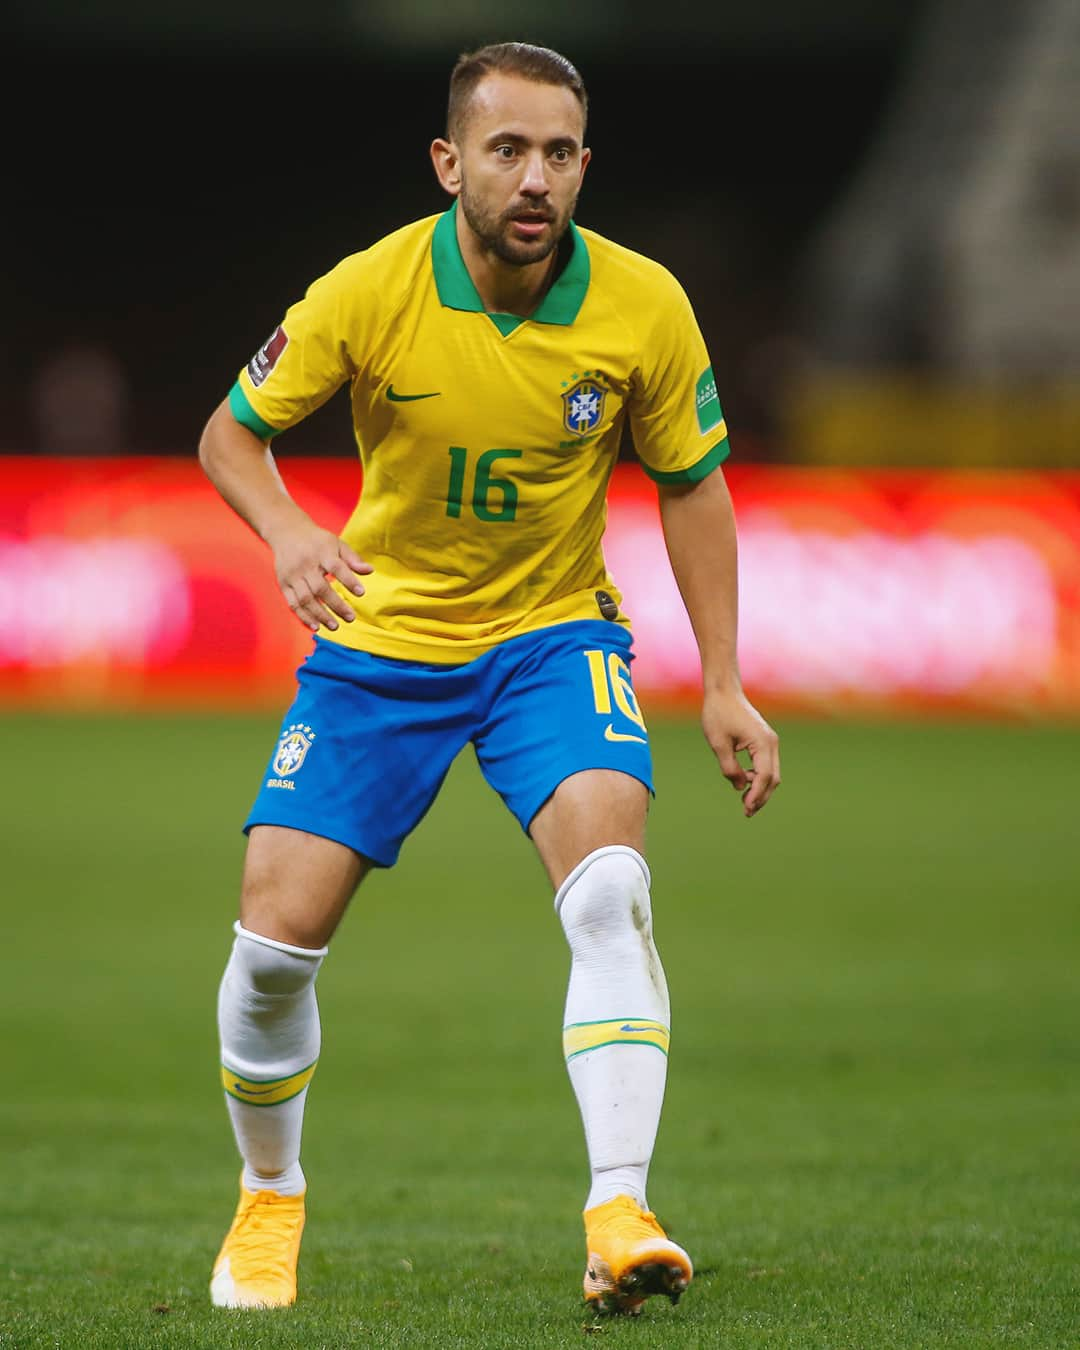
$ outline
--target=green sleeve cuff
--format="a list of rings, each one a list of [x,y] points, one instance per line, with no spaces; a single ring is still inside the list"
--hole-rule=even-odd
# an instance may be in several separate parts
[[[280,434],[280,430],[265,422],[253,409],[238,380],[230,390],[228,400],[231,413],[236,421],[247,428],[264,441]]]
[[[666,472],[654,469],[642,461],[642,466],[649,477],[659,484],[696,483],[705,478],[727,458],[730,452],[729,440],[726,435],[698,461],[686,469],[670,472]]]

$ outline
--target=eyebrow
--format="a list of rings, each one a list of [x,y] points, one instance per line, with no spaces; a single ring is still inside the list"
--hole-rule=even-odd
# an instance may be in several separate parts
[[[531,143],[530,138],[522,134],[506,131],[492,133],[485,140],[485,145],[491,147],[505,143],[511,143],[517,146],[525,146]],[[575,138],[571,136],[557,136],[545,143],[545,149],[550,150],[563,149],[575,150],[580,149],[581,143]]]

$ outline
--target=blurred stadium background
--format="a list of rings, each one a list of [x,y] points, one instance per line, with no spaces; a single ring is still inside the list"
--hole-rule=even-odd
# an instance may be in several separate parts
[[[259,6],[15,0],[6,20],[5,62],[24,90],[9,137],[0,368],[0,722],[5,734],[3,885],[18,958],[2,1003],[9,1090],[0,1112],[14,1142],[0,1344],[151,1344],[152,1306],[199,1308],[235,1165],[213,1076],[213,1002],[240,870],[239,826],[308,639],[277,598],[268,557],[199,473],[194,450],[205,418],[302,287],[341,256],[444,204],[426,159],[457,52],[490,39],[524,38],[564,49],[589,85],[593,156],[577,219],[670,265],[688,288],[710,347],[734,446],[729,475],[740,524],[743,678],[785,744],[785,787],[752,828],[740,823],[692,724],[698,688],[695,648],[663,554],[653,496],[627,444],[613,489],[607,555],[636,628],[635,680],[655,732],[661,789],[651,826],[668,966],[686,1017],[657,1176],[732,1311],[721,1343],[708,1299],[679,1309],[688,1344],[818,1346],[1075,1345],[1076,1219],[1078,856],[1074,836],[1080,696],[1080,10],[1074,0],[792,0],[727,4],[551,0],[541,16],[522,0],[264,0]],[[556,1048],[539,1057],[536,1028],[558,1022],[565,958],[534,859],[465,763],[393,875],[374,878],[356,952],[320,977],[335,1048],[321,1069],[313,1163],[342,1181],[334,1229],[312,1230],[308,1277],[333,1292],[354,1251],[392,1260],[380,1297],[397,1345],[442,1345],[406,1280],[426,1216],[390,1189],[402,1172],[454,1211],[478,1251],[518,1215],[521,1149],[550,1188],[550,1234],[578,1202],[581,1150]],[[343,520],[360,480],[342,394],[277,445],[285,480],[324,523]],[[491,1129],[457,1063],[491,1064],[486,1095],[532,1112],[484,1155],[502,1185],[497,1204],[447,1170]],[[350,1159],[374,1142],[385,1169],[362,1193],[389,1245],[364,1228]],[[352,1057],[376,1070],[387,1115],[358,1115]],[[577,1270],[577,1232],[547,1274],[554,1299]],[[441,1143],[430,1153],[421,1083],[442,1095]],[[564,1344],[504,1333],[452,1344]],[[512,1286],[496,1295],[507,1328],[522,1314]],[[412,1034],[428,1016],[447,1027],[437,1048]],[[540,903],[504,913],[499,895],[534,892]],[[374,1018],[392,1028],[381,1050],[364,1039]],[[68,1198],[101,1194],[103,1210],[74,1211]],[[851,1304],[865,1276],[880,1303]]]
[[[18,190],[4,216],[9,270],[1,359],[0,696],[17,702],[170,702],[279,694],[304,637],[268,591],[267,562],[202,481],[192,458],[203,421],[248,356],[312,277],[405,220],[443,207],[425,147],[442,126],[447,68],[459,49],[495,36],[520,33],[568,50],[591,87],[593,163],[579,209],[580,220],[666,262],[685,280],[709,343],[732,435],[731,479],[742,521],[745,677],[763,702],[792,709],[906,708],[1075,713],[1080,709],[1080,162],[1074,112],[1080,92],[1080,12],[1072,0],[945,0],[752,5],[552,4],[539,24],[526,4],[267,3],[250,13],[220,6],[47,3],[18,5],[11,53],[34,90],[14,152]],[[653,703],[693,694],[695,653],[657,542],[656,520],[628,443],[612,510],[610,553],[639,634],[638,680]],[[329,517],[340,516],[359,483],[342,393],[278,448],[286,471]]]

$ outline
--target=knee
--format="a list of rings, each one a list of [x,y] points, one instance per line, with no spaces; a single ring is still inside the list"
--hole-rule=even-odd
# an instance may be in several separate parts
[[[287,998],[301,993],[313,983],[327,950],[296,947],[250,932],[237,923],[235,927],[236,936],[231,961],[235,973],[254,996],[261,999]]]
[[[573,870],[560,887],[555,899],[555,906],[570,942],[595,936],[608,935],[623,930],[636,931],[643,939],[651,936],[650,874],[644,859],[631,847],[618,845],[602,848],[590,854]]]

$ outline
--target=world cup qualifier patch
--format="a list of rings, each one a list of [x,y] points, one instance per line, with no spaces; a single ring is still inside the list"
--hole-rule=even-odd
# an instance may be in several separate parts
[[[258,388],[263,383],[273,370],[278,360],[288,344],[289,339],[282,325],[279,325],[248,363],[247,371],[253,385]]]
[[[595,430],[603,420],[606,397],[610,391],[603,382],[603,374],[598,371],[586,371],[580,374],[575,372],[568,381],[563,381],[563,424],[567,430],[578,436],[584,436]]]
[[[698,379],[695,392],[696,414],[700,432],[704,434],[718,426],[723,419],[723,415],[712,367],[708,366]]]
[[[267,780],[267,786],[292,790],[295,786],[291,780],[302,766],[308,753],[315,741],[317,735],[308,724],[291,724],[281,736],[272,763],[273,776]]]

